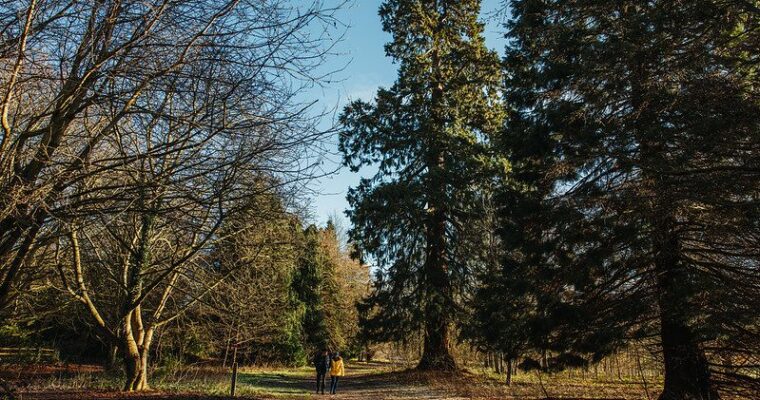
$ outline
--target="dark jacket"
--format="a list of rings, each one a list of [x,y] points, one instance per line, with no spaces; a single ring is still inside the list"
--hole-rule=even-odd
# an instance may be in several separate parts
[[[322,353],[318,353],[314,355],[313,364],[317,371],[322,373],[326,373],[330,368],[331,359],[328,353],[324,355]]]

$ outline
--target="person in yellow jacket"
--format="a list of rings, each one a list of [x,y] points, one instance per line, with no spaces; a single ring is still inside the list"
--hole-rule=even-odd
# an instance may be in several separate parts
[[[338,379],[345,375],[344,365],[343,361],[338,352],[337,351],[333,356],[330,370],[331,380],[330,394],[335,394],[337,389]]]

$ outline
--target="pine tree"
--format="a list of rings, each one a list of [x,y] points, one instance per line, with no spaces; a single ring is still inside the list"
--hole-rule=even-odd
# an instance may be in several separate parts
[[[316,226],[311,225],[303,231],[302,243],[299,250],[299,255],[293,277],[291,287],[297,299],[304,307],[304,311],[301,324],[304,336],[304,340],[307,348],[316,349],[326,348],[330,343],[330,336],[327,321],[327,315],[324,304],[323,292],[327,277],[325,272],[327,261],[320,243],[319,230]]]
[[[469,341],[485,352],[501,352],[508,361],[525,357],[529,351],[547,349],[549,333],[543,321],[535,313],[546,308],[547,304],[555,303],[561,291],[552,275],[553,268],[548,268],[552,248],[556,243],[545,234],[544,228],[561,217],[562,212],[546,203],[545,199],[552,193],[553,181],[544,174],[558,162],[554,152],[556,147],[545,125],[525,109],[533,109],[525,102],[520,89],[519,74],[510,74],[507,80],[506,103],[510,108],[505,131],[498,139],[498,145],[508,155],[512,170],[509,175],[500,177],[494,198],[495,225],[493,233],[500,248],[497,261],[488,264],[477,276],[478,280],[471,303],[472,322],[465,332]]]
[[[374,293],[364,306],[372,310],[364,322],[368,334],[379,340],[405,339],[412,333],[423,331],[425,340],[420,369],[455,369],[455,363],[449,351],[450,331],[461,307],[461,291],[471,279],[469,237],[470,222],[479,217],[479,186],[496,169],[506,170],[507,164],[491,154],[489,139],[501,126],[504,112],[499,100],[502,78],[498,56],[486,48],[482,34],[483,26],[478,20],[480,0],[388,0],[380,8],[383,29],[394,37],[386,46],[386,54],[399,64],[398,80],[391,88],[378,90],[374,103],[356,101],[347,106],[341,118],[345,130],[340,144],[345,164],[355,171],[365,165],[376,165],[378,170],[374,177],[362,180],[358,187],[351,189],[348,198],[352,208],[349,215],[354,226],[351,235],[356,244],[379,268]]]
[[[213,248],[213,264],[218,267],[220,274],[230,274],[211,295],[211,300],[202,306],[193,317],[205,323],[200,325],[207,343],[205,349],[211,348],[214,343],[221,347],[220,352],[225,366],[232,357],[231,345],[238,341],[241,345],[235,351],[236,361],[264,363],[279,362],[289,365],[303,365],[307,358],[307,350],[302,342],[302,324],[304,317],[305,307],[293,289],[293,282],[300,259],[303,230],[301,221],[287,210],[284,199],[280,194],[266,189],[272,186],[271,181],[263,180],[261,194],[249,197],[236,218],[228,219],[221,230],[221,238]],[[172,333],[181,338],[186,334],[182,326]]]
[[[358,319],[356,303],[366,295],[369,278],[369,270],[367,266],[351,258],[349,254],[344,248],[339,237],[338,229],[332,220],[328,220],[326,226],[320,229],[320,241],[326,260],[324,271],[324,283],[322,287],[322,296],[325,308],[330,340],[330,348],[338,350],[347,358],[357,354],[358,344]]]
[[[659,337],[666,379],[660,399],[718,399],[718,382],[756,392],[758,383],[741,368],[757,363],[760,334],[757,330],[760,274],[758,269],[760,174],[760,106],[757,79],[757,46],[760,41],[756,2],[684,1],[618,1],[612,2],[523,0],[512,2],[513,19],[509,24],[511,43],[506,60],[510,106],[516,108],[505,137],[517,169],[515,177],[528,191],[504,202],[505,246],[514,246],[495,285],[524,289],[520,302],[505,294],[500,299],[522,313],[495,318],[513,318],[528,329],[528,339],[507,329],[501,340],[516,340],[557,355],[543,368],[556,369],[579,362],[596,361],[636,338]],[[510,232],[522,232],[521,238],[510,237]],[[526,204],[534,211],[518,212]]]

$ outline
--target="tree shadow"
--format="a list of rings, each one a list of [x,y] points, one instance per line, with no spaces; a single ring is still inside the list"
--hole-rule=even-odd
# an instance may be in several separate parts
[[[415,380],[410,378],[410,373],[406,371],[386,371],[392,365],[381,363],[347,363],[346,370],[346,376],[340,378],[338,385],[338,391],[342,394],[369,394],[373,395],[403,390],[408,391],[410,385],[415,385]],[[238,383],[241,388],[245,386],[263,393],[280,394],[307,394],[316,392],[316,370],[310,375],[303,375],[281,374],[266,372],[254,372],[241,374]],[[326,389],[329,389],[330,379],[329,373],[326,379]],[[422,381],[417,383],[424,385]]]

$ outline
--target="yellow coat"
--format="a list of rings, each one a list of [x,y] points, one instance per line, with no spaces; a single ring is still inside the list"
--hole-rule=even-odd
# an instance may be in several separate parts
[[[333,376],[344,376],[345,373],[344,368],[344,364],[342,358],[339,357],[337,360],[333,359],[331,364],[330,375]]]

